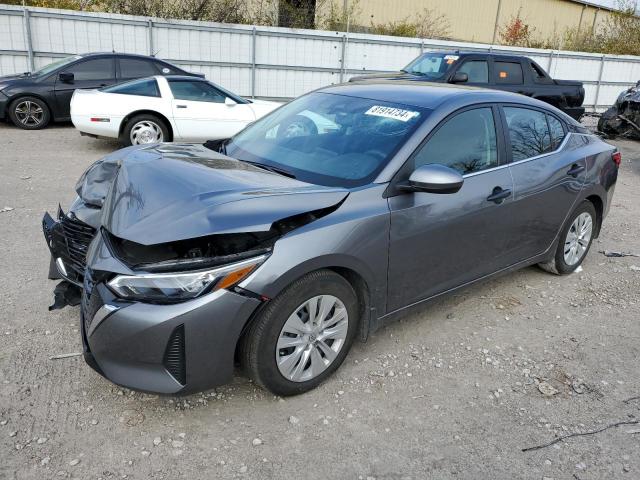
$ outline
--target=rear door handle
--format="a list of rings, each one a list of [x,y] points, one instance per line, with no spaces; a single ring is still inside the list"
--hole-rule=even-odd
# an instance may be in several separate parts
[[[187,108],[187,105],[177,105],[176,108]]]
[[[499,204],[503,202],[503,200],[511,196],[511,189],[503,189],[499,186],[496,186],[493,190],[491,195],[487,196],[487,201],[490,201]]]
[[[585,170],[585,167],[581,165],[577,164],[573,164],[570,169],[567,173],[567,175],[575,178],[582,172]]]

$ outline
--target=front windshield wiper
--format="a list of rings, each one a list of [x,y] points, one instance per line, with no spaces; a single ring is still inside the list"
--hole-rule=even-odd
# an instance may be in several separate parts
[[[262,169],[288,177],[296,180],[296,176],[292,173],[282,168],[264,164],[257,162],[250,161],[237,159],[245,163],[247,163]]]

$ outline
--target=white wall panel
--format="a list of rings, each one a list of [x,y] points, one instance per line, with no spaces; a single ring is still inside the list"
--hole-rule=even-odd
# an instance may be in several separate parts
[[[187,70],[204,73],[209,79],[244,96],[274,97],[291,98],[323,86],[339,82],[344,67],[344,81],[357,72],[396,70],[403,67],[419,54],[423,43],[425,51],[436,49],[493,51],[526,55],[535,60],[555,78],[585,81],[586,106],[595,104],[597,90],[599,105],[612,104],[620,92],[640,79],[640,57],[607,56],[602,73],[603,83],[598,91],[596,84],[600,75],[601,55],[495,46],[484,44],[358,34],[351,34],[345,43],[345,33],[186,21],[153,19],[124,15],[36,8],[30,8],[31,41],[35,67],[40,67],[63,55],[97,51],[111,51],[146,54],[150,51],[148,22],[153,21],[152,44],[157,56],[175,62]],[[0,9],[0,74],[4,75],[29,70],[28,45],[24,24],[24,12],[21,7],[2,5]],[[251,73],[255,55],[256,70]],[[342,65],[343,49],[345,57]]]

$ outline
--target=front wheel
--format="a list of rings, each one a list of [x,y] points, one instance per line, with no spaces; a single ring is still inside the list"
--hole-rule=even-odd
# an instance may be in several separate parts
[[[171,140],[168,128],[164,121],[152,114],[143,114],[135,116],[128,120],[120,136],[120,143],[124,146],[160,143]]]
[[[594,205],[590,201],[585,200],[574,210],[567,223],[560,235],[560,239],[554,256],[550,261],[539,264],[540,267],[549,272],[561,275],[572,273],[580,266],[587,254],[592,243],[595,230],[597,216]]]
[[[35,130],[44,128],[50,123],[50,112],[48,107],[45,102],[38,98],[29,96],[16,99],[11,104],[9,110],[9,116],[13,123],[18,127],[27,130]]]
[[[343,277],[329,270],[320,270],[309,274],[294,282],[267,305],[244,335],[240,345],[240,360],[247,374],[259,385],[278,395],[287,396],[303,393],[316,387],[338,368],[346,356],[355,336],[358,320],[358,301],[353,288]]]

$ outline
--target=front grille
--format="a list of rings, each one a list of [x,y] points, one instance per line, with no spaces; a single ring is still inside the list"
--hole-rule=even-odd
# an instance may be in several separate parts
[[[61,215],[59,219],[61,227],[60,233],[65,247],[61,253],[61,257],[66,267],[70,267],[82,278],[86,264],[86,256],[89,245],[96,233],[95,229],[89,225],[76,219],[66,215]]]
[[[180,325],[174,329],[168,342],[164,356],[163,363],[168,372],[181,384],[185,386],[186,380],[185,340],[184,325]]]

